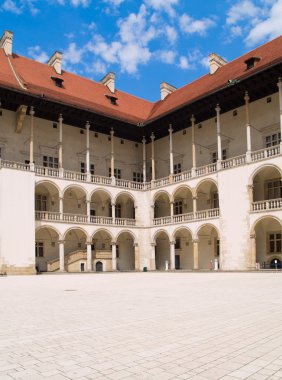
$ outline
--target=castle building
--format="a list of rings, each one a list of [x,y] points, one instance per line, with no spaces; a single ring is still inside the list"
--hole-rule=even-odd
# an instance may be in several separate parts
[[[281,267],[282,257],[282,188],[281,183],[282,157],[281,153],[282,105],[282,35],[229,63],[214,53],[209,56],[210,70],[206,75],[178,89],[167,83],[162,83],[160,100],[154,103],[136,97],[116,89],[114,73],[110,73],[98,82],[75,75],[62,69],[63,54],[55,52],[46,65],[13,53],[13,33],[6,30],[0,41],[0,239],[0,273],[33,274],[37,271],[57,272],[74,272],[142,270],[209,270],[218,267],[222,270],[254,270],[260,268]]]

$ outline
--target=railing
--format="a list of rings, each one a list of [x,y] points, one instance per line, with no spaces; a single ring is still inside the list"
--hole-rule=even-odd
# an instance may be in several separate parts
[[[90,216],[90,223],[96,224],[111,225],[113,224],[113,218],[109,217],[99,216]]]
[[[252,162],[253,162],[265,159],[266,158],[272,157],[280,154],[280,146],[278,145],[275,146],[259,150],[251,153],[251,158]]]
[[[6,168],[22,170],[26,171],[30,171],[30,166],[31,165],[18,162],[5,160],[1,160],[1,166]]]
[[[263,211],[270,210],[281,209],[282,207],[282,200],[280,197],[279,199],[263,200],[265,201],[253,202],[252,205],[252,210],[255,211]]]
[[[35,174],[43,176],[59,177],[59,169],[54,168],[50,168],[41,166],[35,166]]]
[[[152,181],[153,186],[157,188],[157,187],[161,187],[166,185],[170,183],[169,178],[170,177],[164,177],[164,178],[153,180],[155,181]]]
[[[91,182],[97,184],[107,185],[111,185],[112,181],[110,177],[107,177],[95,175],[91,175]]]
[[[35,219],[37,220],[41,220],[56,221],[61,220],[61,214],[58,212],[40,211],[36,211],[35,214]]]
[[[196,176],[199,176],[208,174],[213,173],[217,171],[217,164],[215,163],[212,164],[200,167],[195,169]]]
[[[86,181],[87,179],[87,175],[84,173],[75,172],[75,171],[64,170],[63,173],[63,177],[66,179],[80,181]]]
[[[246,163],[246,154],[235,157],[222,161],[222,167],[223,169],[230,168],[238,166],[243,165]]]
[[[191,170],[177,174],[174,174],[173,177],[173,182],[178,182],[186,180],[191,178],[192,177],[192,173]]]
[[[135,219],[119,218],[115,218],[115,224],[121,226],[134,226],[136,225],[136,221]]]
[[[116,179],[115,182],[116,186],[125,188],[134,189],[143,190],[144,186],[142,182],[137,182],[128,180],[120,179]]]
[[[194,221],[198,220],[215,218],[219,217],[220,213],[218,207],[217,209],[213,209],[205,210],[184,214],[179,215],[162,217],[153,219],[153,225],[156,226],[164,225],[174,223],[181,223],[189,221]]]
[[[67,213],[63,213],[62,216],[62,220],[66,222],[79,223],[86,223],[88,222],[88,218],[87,215],[71,214]]]

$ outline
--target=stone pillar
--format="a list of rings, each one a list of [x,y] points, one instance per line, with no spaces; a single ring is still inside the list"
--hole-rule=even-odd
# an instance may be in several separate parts
[[[193,269],[196,270],[200,269],[199,268],[199,256],[198,258],[199,254],[198,247],[199,241],[197,240],[193,240],[193,261],[194,265]]]
[[[112,208],[112,215],[113,225],[115,222],[115,205],[116,207],[115,203],[113,203],[111,204]]]
[[[92,256],[91,243],[93,242],[87,241],[87,267],[87,271],[90,272],[92,271]]]
[[[170,244],[170,268],[171,270],[175,270],[175,241],[171,241]]]
[[[252,185],[248,185],[248,193],[250,205],[250,211],[252,211],[253,197],[253,190],[254,186]]]
[[[172,200],[170,203],[170,216],[173,217],[174,215],[174,203]]]
[[[256,269],[256,236],[255,234],[251,234],[250,237],[250,269]]]
[[[169,174],[171,184],[172,182],[174,172],[174,168],[173,153],[173,144],[172,133],[173,131],[172,126],[170,123],[168,131],[169,133],[169,148],[170,166],[170,172]]]
[[[155,215],[155,211],[154,213],[155,208],[155,204],[151,204],[151,221],[153,222]]]
[[[91,200],[89,199],[86,200],[87,212],[87,219],[88,223],[90,222],[91,210]]]
[[[280,120],[280,127],[281,139],[282,137],[282,81],[281,77],[278,78],[278,82],[277,86],[278,84],[279,94],[279,104]],[[282,151],[282,140],[280,143],[280,154]]]
[[[35,112],[33,107],[31,106],[30,110],[29,114],[30,112],[30,155],[29,159],[30,163],[30,169],[33,170],[34,170],[34,116]]]
[[[114,131],[112,127],[110,132],[111,138],[111,174],[112,184],[115,185],[115,182],[114,167],[115,169],[114,164]]]
[[[135,260],[135,270],[140,270],[140,259],[139,248],[138,243],[134,243]]]
[[[217,128],[217,148],[218,152],[217,163],[217,170],[219,170],[221,169],[222,153],[222,149],[221,132],[221,128],[220,113],[221,109],[220,108],[218,103],[215,109],[216,110]]]
[[[59,169],[62,173],[63,167],[63,118],[61,113],[59,116],[58,122],[59,120],[59,145],[58,143],[59,149],[59,158],[58,163]]]
[[[146,183],[146,140],[144,135],[142,140],[143,154],[143,183]]]
[[[90,134],[89,129],[90,131],[90,125],[88,121],[86,123],[85,129],[86,127],[86,169],[87,181],[91,181],[90,164],[90,140],[89,136]]]
[[[64,248],[64,242],[65,241],[61,240],[59,242],[59,253],[60,269],[59,267],[60,272],[65,272],[65,265]]]
[[[247,162],[251,162],[251,149],[252,151],[251,144],[251,134],[250,117],[249,104],[250,98],[247,91],[246,91],[244,99],[245,100],[246,116],[246,124],[247,142],[247,147],[246,158]]]
[[[151,247],[150,262],[150,270],[156,270],[156,264],[155,251],[156,243],[151,243]]]
[[[196,191],[194,188],[192,191],[193,207],[193,213],[195,214],[197,210],[197,196]]]
[[[117,269],[117,265],[116,250],[116,242],[112,242],[111,246],[112,250],[112,271],[116,271]]]
[[[196,172],[196,152],[195,135],[195,118],[193,114],[191,118],[192,130],[192,176],[195,176]]]
[[[63,217],[63,197],[59,197],[59,208],[60,218],[62,221]]]
[[[151,135],[151,139],[152,151],[151,156],[152,172],[152,181],[155,181],[155,156],[154,143],[155,137],[153,132]]]

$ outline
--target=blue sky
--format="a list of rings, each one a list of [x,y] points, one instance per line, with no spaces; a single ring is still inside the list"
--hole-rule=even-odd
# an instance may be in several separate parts
[[[9,30],[14,32],[13,51],[21,55],[28,56],[45,63],[55,50],[63,51],[63,69],[99,81],[108,71],[116,72],[116,87],[131,94],[154,101],[159,99],[160,95],[159,85],[163,80],[178,88],[208,72],[208,53],[215,52],[230,61],[261,44],[277,36],[282,34],[282,0],[227,0],[223,1],[195,0],[0,0],[0,23],[2,31]]]

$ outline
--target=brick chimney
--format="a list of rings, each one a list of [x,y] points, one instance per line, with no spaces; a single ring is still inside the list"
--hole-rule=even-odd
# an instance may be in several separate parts
[[[58,51],[56,51],[49,60],[48,63],[49,66],[53,67],[56,73],[60,75],[62,74],[62,53]]]
[[[225,60],[221,57],[215,53],[211,53],[209,56],[210,72],[211,75],[215,73],[218,69],[224,66],[227,62],[226,60]]]
[[[170,94],[176,90],[177,88],[165,82],[163,82],[160,84],[161,94],[161,100],[163,100]]]
[[[106,86],[107,86],[109,90],[113,93],[115,93],[115,73],[111,72],[107,73],[103,79],[102,77],[101,83]]]
[[[5,31],[1,38],[0,42],[0,46],[4,51],[6,55],[12,55],[12,48],[13,32],[9,31]]]

